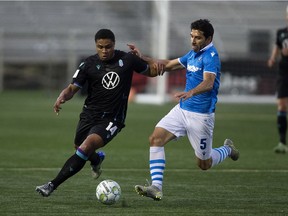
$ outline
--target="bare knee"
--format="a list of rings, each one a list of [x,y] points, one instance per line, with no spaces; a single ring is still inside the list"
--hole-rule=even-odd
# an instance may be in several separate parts
[[[150,134],[149,140],[150,146],[162,146],[163,140],[161,137],[158,137],[153,134],[151,136]]]
[[[211,168],[212,166],[212,160],[211,158],[207,160],[202,160],[198,158],[197,160],[197,164],[200,169],[203,170],[207,170]]]

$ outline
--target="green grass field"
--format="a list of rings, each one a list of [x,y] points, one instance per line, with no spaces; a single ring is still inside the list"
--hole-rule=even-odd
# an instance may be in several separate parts
[[[117,215],[178,215],[222,215],[288,215],[287,195],[288,191],[288,155],[276,155],[272,150],[278,141],[276,126],[276,105],[218,104],[214,137],[214,147],[221,145],[226,137],[231,138],[240,150],[241,156],[237,162],[228,159],[218,166],[208,171],[201,171],[196,166],[194,153],[186,138],[182,138],[177,142],[171,142],[166,147],[166,168],[164,180],[164,195],[163,200],[159,202],[138,196],[134,191],[134,184],[145,184],[149,178],[148,161],[149,149],[148,138],[158,120],[169,111],[173,104],[158,106],[134,104],[130,104],[125,128],[113,141],[104,148],[107,156],[103,166],[103,173],[99,180],[93,180],[90,175],[90,168],[87,162],[83,170],[60,186],[50,197],[44,198],[35,192],[35,187],[54,178],[68,157],[74,153],[73,142],[75,128],[83,102],[83,98],[77,97],[63,106],[61,113],[57,116],[53,113],[52,106],[57,95],[45,92],[5,92],[0,95],[0,146],[0,215],[15,215],[44,216],[57,215],[62,216]],[[114,179],[121,185],[122,191],[121,201],[111,206],[106,206],[97,202],[95,195],[95,188],[102,179]]]

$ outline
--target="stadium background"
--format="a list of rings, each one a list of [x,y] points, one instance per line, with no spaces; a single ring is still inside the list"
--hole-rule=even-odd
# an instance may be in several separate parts
[[[94,34],[99,28],[109,28],[113,30],[116,36],[116,49],[127,50],[126,43],[135,43],[146,54],[159,57],[157,53],[159,39],[167,37],[166,57],[171,58],[182,56],[190,49],[190,24],[194,19],[205,18],[210,19],[215,28],[214,44],[218,48],[222,61],[222,84],[220,90],[220,97],[226,95],[232,100],[234,95],[244,96],[251,95],[262,96],[266,98],[265,102],[274,102],[276,67],[268,70],[266,63],[275,40],[275,30],[286,25],[285,14],[287,2],[282,1],[255,1],[170,1],[166,9],[168,18],[168,33],[158,31],[160,13],[157,9],[157,2],[151,1],[68,1],[51,2],[39,1],[0,1],[0,89],[3,91],[11,89],[31,89],[36,90],[43,89],[48,91],[59,90],[68,84],[80,60],[95,53]],[[184,72],[169,74],[165,80],[166,90],[168,94],[184,86]],[[144,93],[155,93],[155,82],[141,77],[139,82],[148,84],[139,89]]]
[[[95,52],[94,35],[99,28],[110,28],[115,32],[117,39],[117,48],[126,50],[126,42],[134,42],[147,54],[156,54],[159,39],[166,37],[159,29],[159,37],[151,39],[158,19],[155,9],[160,4],[150,1],[122,2],[74,1],[76,2],[0,1],[0,67],[1,71],[0,116],[0,216],[93,216],[97,215],[130,216],[164,215],[175,216],[253,216],[288,215],[287,196],[288,192],[287,169],[288,159],[287,154],[276,154],[272,151],[278,141],[276,122],[276,108],[274,90],[276,68],[268,71],[266,64],[274,39],[276,29],[285,26],[285,12],[287,2],[250,2],[219,2],[213,1],[181,2],[173,1],[169,3],[167,54],[170,57],[177,57],[190,49],[189,26],[192,21],[199,18],[210,18],[216,30],[214,41],[222,57],[223,71],[220,99],[230,102],[241,99],[264,102],[260,104],[252,104],[218,103],[213,142],[214,147],[220,146],[227,137],[231,138],[241,151],[241,158],[235,163],[228,159],[215,168],[204,172],[197,167],[193,151],[187,137],[166,146],[167,166],[165,170],[165,196],[160,203],[138,196],[133,189],[135,184],[146,184],[145,179],[150,179],[148,159],[149,155],[148,138],[157,122],[174,106],[175,102],[158,105],[130,103],[125,128],[104,150],[107,156],[103,165],[103,173],[98,180],[91,179],[89,163],[80,172],[60,187],[51,197],[44,198],[35,193],[35,187],[45,182],[57,174],[67,158],[74,154],[73,141],[75,129],[83,103],[83,97],[76,97],[64,106],[59,117],[53,111],[53,104],[60,91],[70,80],[80,59]],[[117,181],[122,189],[121,201],[113,206],[106,206],[97,202],[95,192],[96,185],[103,179],[112,179]],[[183,87],[183,74],[178,75],[174,73],[167,77],[168,91]]]

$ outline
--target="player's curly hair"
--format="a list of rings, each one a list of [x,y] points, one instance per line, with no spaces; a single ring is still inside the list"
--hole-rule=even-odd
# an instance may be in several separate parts
[[[212,25],[209,20],[205,19],[200,19],[198,20],[197,20],[191,23],[191,30],[194,29],[194,30],[198,30],[202,31],[206,39],[207,38],[208,38],[210,35],[212,39],[214,34],[214,29]]]
[[[115,36],[113,32],[109,29],[100,29],[95,35],[95,42],[100,39],[109,39],[113,41],[114,43],[115,41]]]

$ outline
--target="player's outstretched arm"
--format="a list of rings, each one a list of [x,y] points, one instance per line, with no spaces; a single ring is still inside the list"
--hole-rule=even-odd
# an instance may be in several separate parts
[[[56,100],[53,107],[54,108],[54,112],[58,115],[61,109],[61,104],[62,104],[71,99],[74,95],[80,88],[78,86],[71,84],[69,84],[66,88],[62,90],[62,91]]]
[[[139,49],[133,44],[127,44],[130,50],[130,52],[138,56],[148,63],[151,69],[153,70],[150,70],[150,76],[152,77],[162,75],[166,72],[174,71],[180,69],[184,67],[179,63],[178,59],[169,60],[163,59],[154,59],[150,57],[142,55]]]
[[[157,61],[150,59],[152,60],[146,61],[149,65],[149,69],[144,75],[151,77],[162,76],[164,74],[165,70],[164,71],[165,65],[162,63]]]

